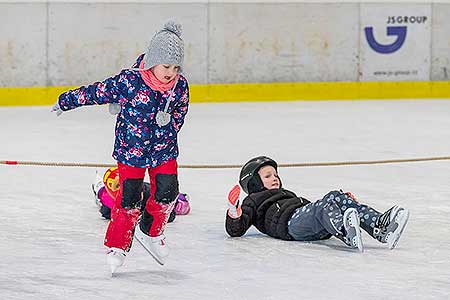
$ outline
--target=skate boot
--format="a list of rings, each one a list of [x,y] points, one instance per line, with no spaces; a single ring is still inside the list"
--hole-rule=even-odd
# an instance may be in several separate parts
[[[164,234],[154,237],[152,237],[144,233],[140,228],[139,223],[135,228],[135,232],[134,236],[138,241],[147,251],[160,265],[164,265],[165,260],[169,253],[169,250],[165,242],[165,238]]]
[[[124,263],[125,258],[127,253],[123,250],[118,248],[109,248],[108,252],[107,253],[107,262],[110,267],[111,272],[112,276],[120,266],[121,267]]]
[[[380,215],[377,221],[373,232],[376,239],[383,243],[387,243],[389,248],[389,249],[393,249],[396,245],[406,225],[409,218],[409,210],[403,208],[395,205],[384,213]]]
[[[102,208],[102,204],[99,198],[99,193],[100,189],[104,187],[104,184],[102,179],[98,173],[99,172],[96,172],[96,176],[91,186],[93,191],[95,204],[96,204],[98,208]]]
[[[353,208],[348,208],[344,213],[343,219],[345,234],[343,238],[344,242],[349,246],[353,248],[358,248],[359,251],[362,252],[364,251],[363,246],[360,227],[360,222],[357,210]]]

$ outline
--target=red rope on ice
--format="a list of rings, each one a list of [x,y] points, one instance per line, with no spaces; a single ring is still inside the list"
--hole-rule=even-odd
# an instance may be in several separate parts
[[[412,158],[408,159],[373,160],[363,161],[351,161],[329,162],[283,163],[279,164],[279,167],[306,167],[329,166],[359,165],[383,164],[394,163],[403,163],[429,161],[450,160],[450,156],[444,156],[442,157]],[[0,164],[9,165],[45,166],[68,167],[103,167],[107,168],[116,166],[116,164],[85,163],[44,162],[26,161],[0,160]],[[179,168],[200,169],[218,169],[237,168],[241,168],[243,165],[235,164],[224,164],[208,165],[179,165]]]

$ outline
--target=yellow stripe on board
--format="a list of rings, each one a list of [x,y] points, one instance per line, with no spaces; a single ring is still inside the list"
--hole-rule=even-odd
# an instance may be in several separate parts
[[[194,103],[205,102],[241,102],[264,101],[293,101],[300,100],[309,101],[332,100],[354,100],[377,99],[406,99],[439,98],[450,99],[450,81],[423,81],[419,82],[325,82],[271,83],[225,84],[191,85],[190,90],[191,97],[190,101]],[[34,87],[0,88],[0,106],[53,105],[61,92],[76,87]]]
[[[59,95],[63,92],[69,89],[75,87],[31,87],[9,88],[0,88],[0,106],[22,106],[45,105],[53,105],[56,101]]]

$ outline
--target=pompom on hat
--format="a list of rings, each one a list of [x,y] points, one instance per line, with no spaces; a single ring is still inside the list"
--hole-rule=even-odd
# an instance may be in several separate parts
[[[159,64],[169,64],[178,66],[182,68],[184,57],[184,43],[181,38],[182,30],[181,24],[173,20],[169,20],[164,25],[162,29],[155,33],[145,53],[144,60],[144,69],[149,69]]]

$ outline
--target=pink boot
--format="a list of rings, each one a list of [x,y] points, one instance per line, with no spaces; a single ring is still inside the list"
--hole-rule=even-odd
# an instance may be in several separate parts
[[[176,215],[185,215],[189,213],[190,211],[189,197],[187,194],[179,193],[176,200],[176,204],[174,210],[175,208]]]

